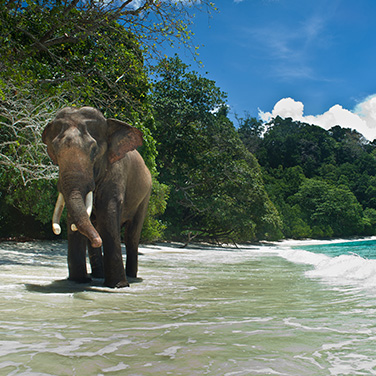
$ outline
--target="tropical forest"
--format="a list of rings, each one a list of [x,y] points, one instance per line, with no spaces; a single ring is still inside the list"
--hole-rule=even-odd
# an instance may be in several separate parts
[[[171,241],[189,242],[242,243],[269,240],[315,238],[319,239],[376,235],[376,143],[366,139],[357,131],[337,125],[329,130],[278,116],[266,123],[249,115],[246,111],[232,119],[226,95],[202,68],[190,31],[191,15],[199,7],[215,17],[215,5],[207,1],[192,2],[189,6],[183,2],[155,1],[126,1],[122,2],[45,0],[0,0],[0,178],[0,239],[23,238],[52,239],[51,217],[57,194],[58,169],[49,158],[41,137],[43,130],[60,108],[90,106],[100,109],[107,118],[121,119],[143,131],[144,144],[139,150],[153,176],[153,189],[142,237],[142,242]],[[178,54],[165,55],[164,47],[179,44],[192,58],[193,63],[188,65]]]

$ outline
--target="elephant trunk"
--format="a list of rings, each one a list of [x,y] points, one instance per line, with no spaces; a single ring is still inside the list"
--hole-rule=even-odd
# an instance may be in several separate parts
[[[64,197],[61,192],[59,193],[55,206],[55,207],[52,220],[52,226],[53,232],[58,236],[61,232],[60,221],[63,210],[65,206],[65,202]],[[85,199],[85,203],[86,211],[89,217],[90,217],[93,207],[93,193],[91,190],[87,195]],[[73,231],[77,231],[77,226],[73,223],[72,222],[71,229]]]
[[[102,240],[98,233],[92,224],[90,219],[92,204],[92,192],[95,186],[92,175],[88,172],[93,169],[90,162],[84,152],[78,148],[72,147],[61,148],[57,156],[59,164],[59,175],[58,190],[62,193],[69,214],[71,218],[71,231],[78,231],[88,238],[91,243],[92,247],[97,248],[102,245]],[[65,141],[72,143],[71,137]],[[87,205],[85,205],[84,199],[85,197]],[[55,211],[59,214],[59,208]]]
[[[78,229],[77,230],[89,239],[93,248],[99,248],[102,244],[102,240],[98,233],[92,224],[89,217],[91,211],[92,203],[92,192],[89,193],[86,199],[89,208],[85,205],[83,197],[81,193],[77,190],[72,190],[66,197],[66,202],[67,208],[69,213],[72,218],[74,225],[72,223],[71,230],[75,230],[74,226]]]
[[[86,211],[90,219],[90,217],[92,212],[93,206],[93,192],[91,191],[86,195],[85,202]],[[78,230],[76,225],[73,222],[71,225],[71,229],[72,231],[76,231]]]

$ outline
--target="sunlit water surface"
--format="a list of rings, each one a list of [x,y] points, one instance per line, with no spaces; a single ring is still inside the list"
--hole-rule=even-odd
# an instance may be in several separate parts
[[[67,274],[65,242],[33,242],[29,243],[0,243],[0,375],[268,375],[376,375],[376,261],[360,256],[356,251],[334,254],[304,249],[303,244],[282,243],[274,245],[234,248],[201,247],[181,249],[170,246],[141,247],[139,274],[141,280],[133,282],[130,288],[117,290],[102,288],[100,279],[89,285],[78,285],[65,280]],[[376,254],[375,243],[369,242],[370,252]]]

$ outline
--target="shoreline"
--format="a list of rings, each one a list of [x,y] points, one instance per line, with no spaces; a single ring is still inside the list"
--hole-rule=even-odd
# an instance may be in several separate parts
[[[332,244],[349,243],[353,242],[366,241],[371,241],[376,240],[376,236],[370,236],[368,237],[363,237],[353,238],[355,237],[348,238],[326,239],[302,239],[298,240],[294,239],[287,239],[279,241],[273,242],[272,243],[276,245],[290,246],[309,245]]]
[[[219,244],[204,242],[192,242],[187,244],[183,242],[175,241],[159,241],[152,243],[139,243],[140,247],[166,246],[167,247],[184,249],[204,247],[225,248],[242,248],[247,247],[275,245],[275,246],[282,245],[288,245],[321,244],[329,244],[376,240],[376,235],[374,236],[363,236],[347,238],[319,239],[310,238],[300,239],[284,239],[272,241],[266,240],[261,240],[256,242],[236,243],[219,243]],[[0,238],[0,243],[15,243],[38,242],[59,242],[63,243],[67,241],[67,239],[41,239],[22,236],[12,236]],[[123,241],[121,245],[125,245]]]

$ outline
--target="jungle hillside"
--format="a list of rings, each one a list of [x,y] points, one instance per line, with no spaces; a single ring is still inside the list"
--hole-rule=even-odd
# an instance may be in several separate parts
[[[368,141],[358,132],[337,125],[328,131],[316,126],[278,117],[265,123],[244,113],[231,120],[226,95],[200,66],[198,61],[192,66],[186,65],[178,55],[164,56],[165,45],[181,44],[197,61],[197,48],[192,41],[190,27],[194,11],[204,11],[215,16],[215,5],[205,0],[199,3],[169,2],[152,0],[115,2],[108,1],[0,0],[0,167],[0,239],[23,238],[53,239],[50,222],[57,194],[58,167],[49,159],[41,137],[44,128],[59,109],[68,106],[92,106],[102,111],[105,116],[123,120],[140,129],[145,137],[140,151],[153,175],[153,189],[142,237],[142,242],[154,242],[159,240],[225,242],[237,243],[288,238],[326,238],[376,235],[376,143]]]

